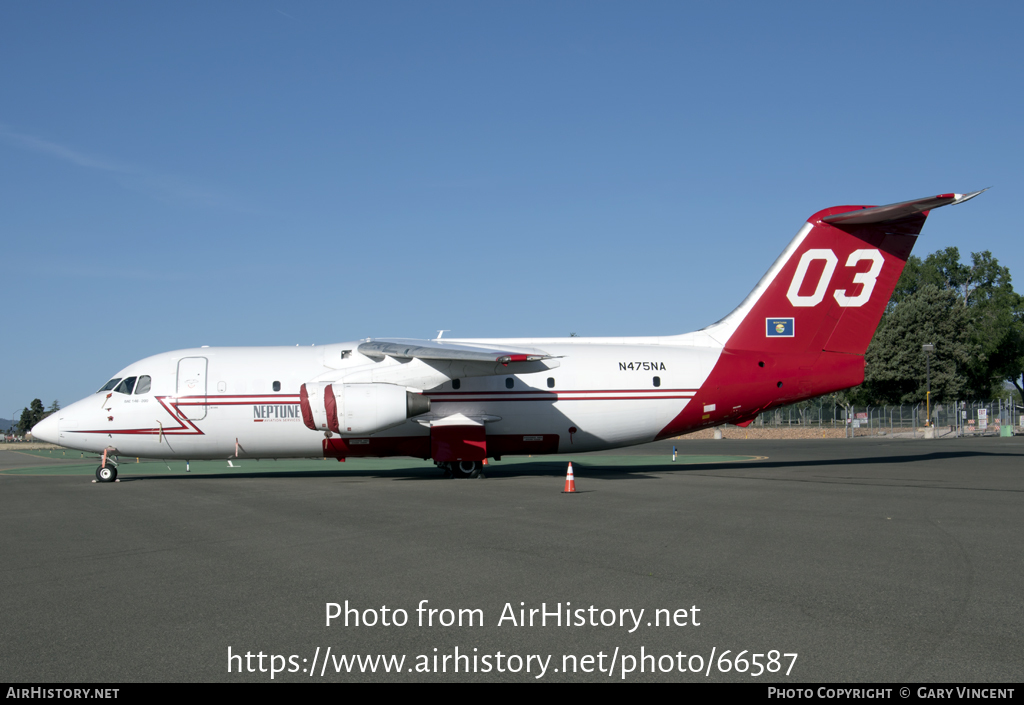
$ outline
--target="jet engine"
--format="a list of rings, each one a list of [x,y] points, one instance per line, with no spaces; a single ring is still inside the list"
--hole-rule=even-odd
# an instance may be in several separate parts
[[[304,424],[313,431],[330,431],[344,435],[368,435],[404,423],[407,419],[429,412],[430,400],[422,395],[409,392],[403,387],[384,383],[364,383],[348,384],[332,382],[315,382],[302,385],[300,389],[300,402]]]

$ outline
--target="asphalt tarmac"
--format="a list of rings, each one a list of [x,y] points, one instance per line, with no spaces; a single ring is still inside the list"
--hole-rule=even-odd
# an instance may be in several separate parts
[[[289,681],[436,681],[919,682],[1011,683],[1024,678],[1024,437],[953,440],[675,441],[681,456],[671,463],[672,441],[602,454],[507,460],[489,465],[486,479],[449,480],[421,461],[240,462],[238,467],[124,464],[116,484],[94,484],[90,461],[0,452],[0,674],[8,682]],[[562,494],[568,460],[573,460],[577,494]],[[347,658],[376,655],[376,673]],[[342,614],[326,626],[328,603],[338,603]]]

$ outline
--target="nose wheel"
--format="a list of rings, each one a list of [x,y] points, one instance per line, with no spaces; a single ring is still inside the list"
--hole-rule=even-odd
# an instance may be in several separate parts
[[[116,466],[113,462],[109,461],[107,463],[98,467],[96,471],[96,476],[97,482],[105,483],[108,482],[114,482],[117,477],[117,470]]]

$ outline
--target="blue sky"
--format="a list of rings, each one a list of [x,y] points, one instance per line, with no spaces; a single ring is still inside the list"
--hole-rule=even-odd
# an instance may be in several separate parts
[[[432,337],[442,327],[461,337],[674,334],[703,327],[736,306],[809,215],[829,205],[887,203],[937,193],[995,187],[981,198],[930,217],[916,254],[956,245],[963,254],[988,249],[1024,284],[1024,248],[1013,205],[1022,189],[1022,5],[945,3],[281,2],[11,2],[0,4],[0,277],[9,305],[0,341],[0,418],[38,398],[67,404],[97,389],[114,371],[143,356],[189,346],[329,343],[372,336]]]

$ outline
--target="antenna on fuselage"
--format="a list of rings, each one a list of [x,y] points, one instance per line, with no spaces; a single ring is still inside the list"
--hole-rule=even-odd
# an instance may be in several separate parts
[[[435,340],[440,340],[442,337],[444,332],[450,332],[450,329],[441,329],[443,330],[439,330],[437,336]]]

